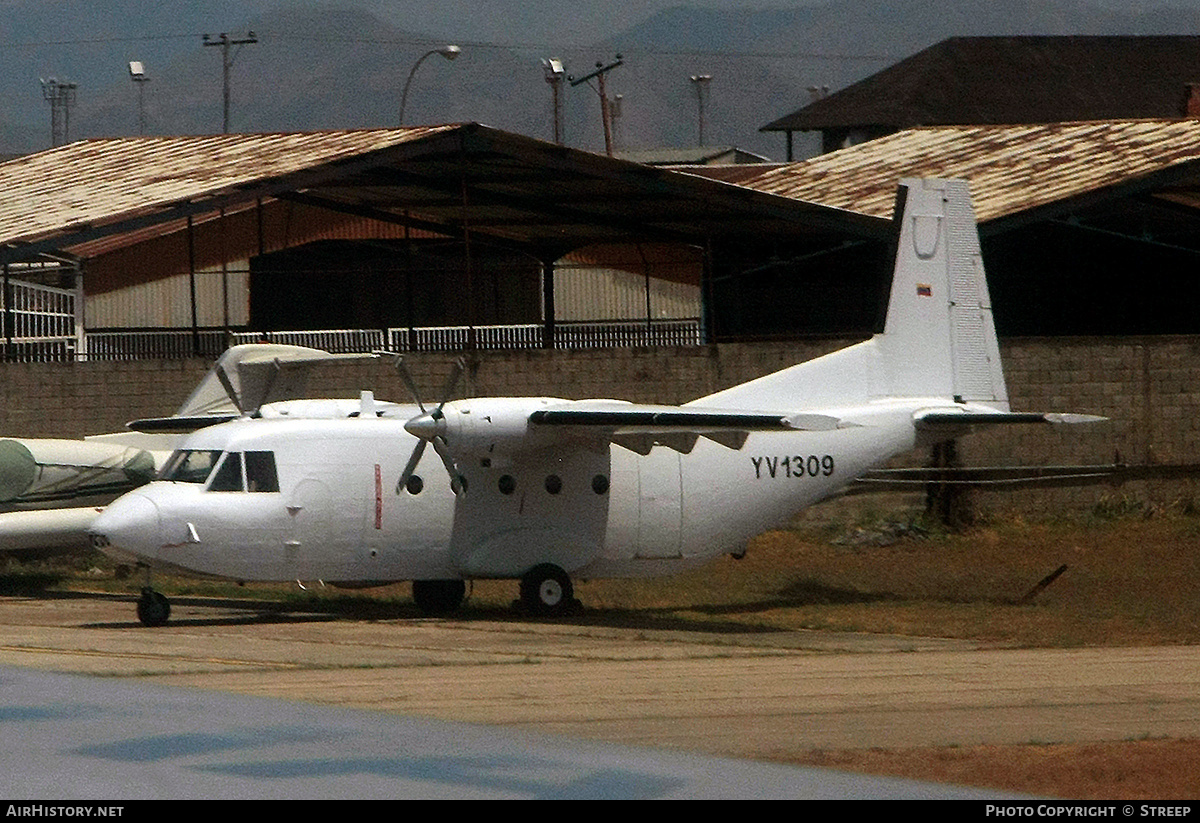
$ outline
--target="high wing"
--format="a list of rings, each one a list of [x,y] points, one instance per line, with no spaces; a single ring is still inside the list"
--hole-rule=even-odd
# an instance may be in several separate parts
[[[536,410],[528,416],[532,427],[560,427],[572,434],[604,439],[642,455],[649,454],[654,445],[665,446],[685,454],[691,451],[700,436],[732,449],[740,449],[751,431],[825,431],[838,428],[840,421],[835,417],[818,414],[793,414],[705,408],[580,401],[566,405]]]
[[[127,424],[133,431],[182,433],[228,421],[244,415],[254,416],[266,404],[303,397],[309,371],[314,365],[335,361],[359,361],[376,359],[374,354],[335,354],[318,349],[278,344],[246,344],[232,347],[222,354],[207,375],[174,415],[167,417],[139,419]]]

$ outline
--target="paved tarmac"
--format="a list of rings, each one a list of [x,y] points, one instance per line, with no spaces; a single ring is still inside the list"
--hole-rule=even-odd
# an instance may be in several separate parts
[[[957,790],[749,762],[811,749],[1100,740],[1200,735],[1200,649],[1185,647],[1055,650],[989,649],[954,641],[811,632],[727,633],[660,631],[535,622],[408,619],[369,621],[267,613],[242,602],[176,599],[170,625],[149,630],[137,623],[128,598],[72,596],[0,599],[0,719],[6,723],[0,772],[9,776],[3,796],[43,797],[74,784],[35,778],[65,771],[110,779],[87,786],[115,793],[71,793],[71,797],[211,796],[218,777],[225,796],[589,796],[674,797],[928,796]]]

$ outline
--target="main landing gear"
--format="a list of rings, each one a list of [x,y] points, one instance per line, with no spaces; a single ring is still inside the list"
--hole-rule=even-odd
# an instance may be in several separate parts
[[[535,566],[522,577],[520,585],[520,602],[525,611],[532,615],[546,617],[557,617],[567,615],[577,610],[579,604],[573,595],[573,588],[570,578],[564,570],[555,565],[547,563]]]

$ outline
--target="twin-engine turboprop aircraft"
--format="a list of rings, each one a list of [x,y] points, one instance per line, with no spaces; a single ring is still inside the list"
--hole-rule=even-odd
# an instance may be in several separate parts
[[[443,401],[434,407],[376,409],[368,395],[357,418],[292,420],[244,419],[200,429],[183,441],[157,481],[124,495],[105,510],[90,527],[96,547],[125,562],[247,581],[319,580],[357,586],[411,579],[416,603],[431,614],[455,609],[464,597],[466,579],[519,579],[521,600],[533,614],[559,615],[574,604],[572,579],[650,576],[685,570],[723,553],[739,553],[747,540],[839,490],[898,454],[990,424],[1083,422],[1101,417],[1010,412],[968,188],[962,181],[904,180],[899,188],[899,241],[885,331],[868,341],[677,407],[639,405],[610,400],[498,397]],[[170,603],[147,585],[137,609],[144,624],[165,623]]]

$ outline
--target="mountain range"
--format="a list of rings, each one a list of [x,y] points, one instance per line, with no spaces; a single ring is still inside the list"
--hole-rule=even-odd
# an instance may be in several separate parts
[[[704,110],[706,144],[731,145],[780,160],[784,152],[783,135],[758,132],[759,127],[806,104],[813,88],[836,90],[950,36],[1044,34],[1189,34],[1200,30],[1200,1],[1175,0],[1175,4],[1070,0],[778,0],[775,8],[741,7],[704,0],[673,6],[669,0],[620,0],[585,8],[542,0],[445,0],[437,5],[413,0],[343,0],[339,3],[257,0],[0,0],[0,153],[28,152],[50,147],[50,110],[40,81],[52,78],[78,85],[69,123],[69,139],[139,133],[138,88],[128,78],[128,61],[142,61],[150,81],[142,87],[147,134],[215,133],[222,130],[222,49],[204,46],[203,34],[245,38],[252,31],[256,42],[230,49],[231,131],[270,131],[397,126],[401,91],[418,58],[442,44],[457,43],[463,51],[452,63],[431,55],[413,77],[404,118],[406,124],[474,121],[547,140],[553,137],[551,88],[544,79],[541,58],[561,57],[571,77],[585,76],[599,63],[623,62],[606,75],[609,96],[621,98],[614,132],[618,149],[696,146],[700,106],[692,75],[711,75]],[[562,85],[566,144],[586,150],[604,150],[595,82]]]

